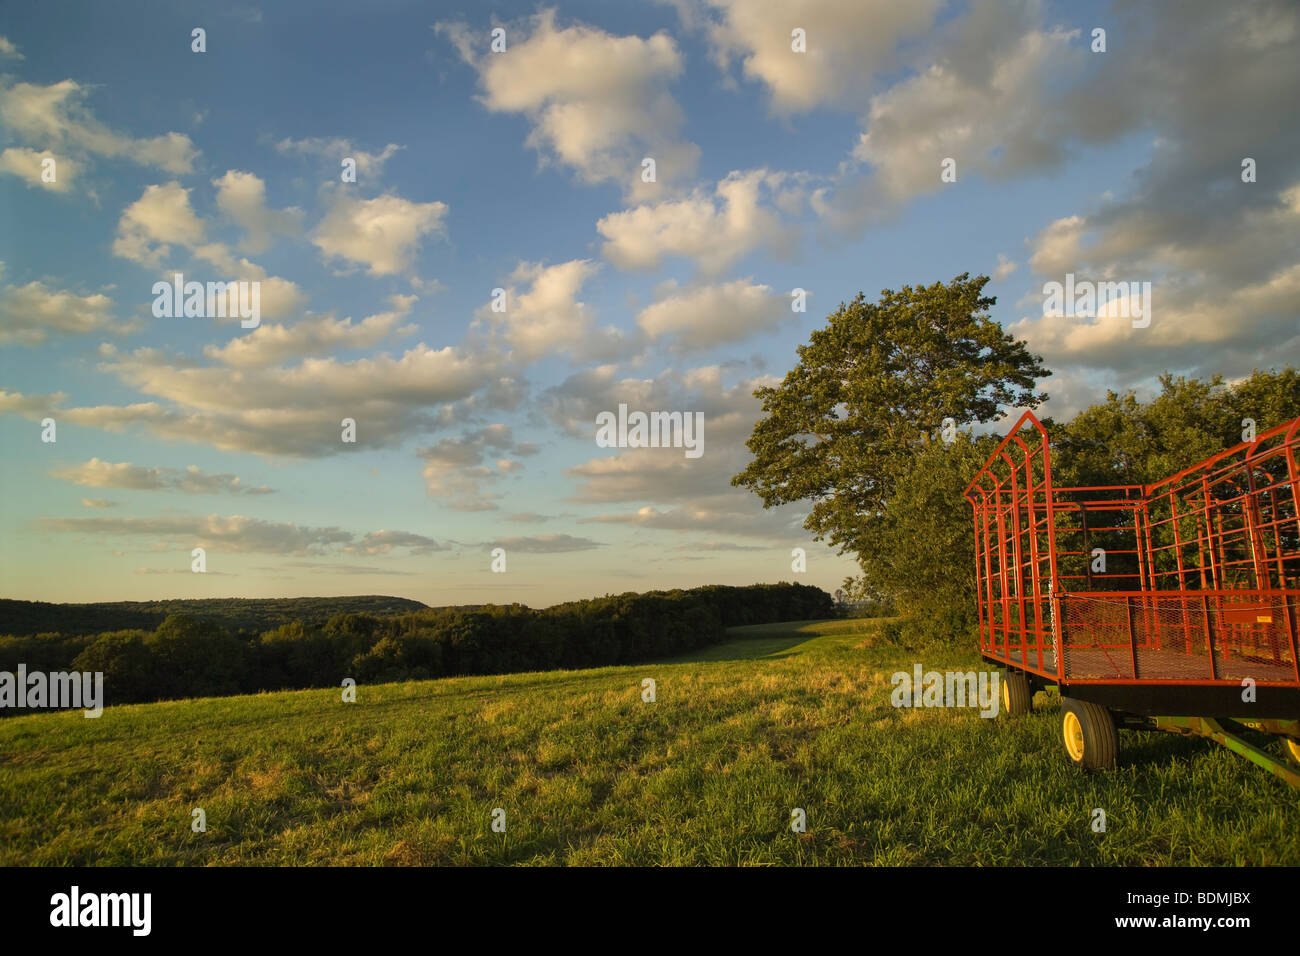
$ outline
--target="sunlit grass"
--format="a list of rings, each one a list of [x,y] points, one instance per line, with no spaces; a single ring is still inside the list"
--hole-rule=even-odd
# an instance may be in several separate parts
[[[1059,744],[1055,703],[1040,694],[1033,716],[982,720],[976,710],[896,710],[889,703],[889,675],[898,670],[978,667],[974,653],[873,645],[873,622],[837,621],[737,628],[732,641],[674,661],[628,667],[448,679],[358,688],[358,703],[343,704],[338,690],[316,690],[110,708],[96,721],[72,712],[0,720],[0,864],[461,864],[1300,864],[1300,795],[1258,768],[1204,741],[1123,731],[1118,771],[1088,776],[1068,767]],[[790,832],[790,813],[795,806],[807,811],[807,833]],[[191,832],[191,809],[206,810],[207,833]],[[1093,808],[1106,810],[1107,833],[1091,830]],[[642,702],[642,679],[655,679],[657,702]],[[505,810],[506,833],[491,832],[492,809]]]

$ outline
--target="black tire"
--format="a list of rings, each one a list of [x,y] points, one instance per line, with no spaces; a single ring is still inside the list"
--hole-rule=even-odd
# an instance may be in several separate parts
[[[1033,692],[1026,676],[1023,672],[1016,670],[1007,670],[1002,676],[1001,702],[1004,713],[1011,717],[1018,717],[1030,713],[1032,709]]]
[[[1118,734],[1113,717],[1109,710],[1097,704],[1072,698],[1062,698],[1062,730],[1067,756],[1073,765],[1088,770],[1108,770],[1114,768],[1118,749]]]

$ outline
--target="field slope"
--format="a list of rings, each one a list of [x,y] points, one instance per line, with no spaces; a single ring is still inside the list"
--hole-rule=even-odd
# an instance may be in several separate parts
[[[1040,694],[1033,716],[982,720],[974,710],[896,710],[889,703],[889,675],[921,661],[926,669],[973,668],[971,654],[876,645],[870,622],[841,621],[737,628],[730,642],[675,661],[627,667],[450,679],[359,688],[356,704],[344,704],[337,689],[113,707],[96,721],[64,712],[0,720],[0,864],[1076,864],[1300,864],[1300,796],[1261,770],[1205,742],[1157,734],[1121,733],[1121,768],[1108,775],[1084,775],[1065,765],[1054,702]],[[191,832],[191,810],[206,810],[207,832]],[[790,813],[806,810],[807,833],[791,832]],[[642,679],[656,680],[657,702],[642,702]],[[1106,811],[1106,833],[1092,831],[1095,808]],[[490,828],[495,807],[505,811],[505,833]]]

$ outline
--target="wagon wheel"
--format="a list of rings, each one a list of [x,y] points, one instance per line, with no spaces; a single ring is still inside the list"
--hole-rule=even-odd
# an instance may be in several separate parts
[[[1283,749],[1288,759],[1293,765],[1300,766],[1300,740],[1287,737],[1283,737]]]
[[[1072,765],[1090,770],[1112,769],[1115,765],[1118,748],[1118,735],[1113,717],[1107,709],[1094,703],[1071,698],[1062,698],[1062,726],[1065,748]]]
[[[1024,673],[1017,670],[1008,670],[1003,675],[1001,690],[1002,709],[1008,716],[1015,717],[1029,713],[1032,709],[1033,692]]]

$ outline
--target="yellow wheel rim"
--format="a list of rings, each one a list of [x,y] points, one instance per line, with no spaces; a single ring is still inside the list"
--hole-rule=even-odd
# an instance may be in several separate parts
[[[1008,682],[1004,679],[1002,683],[1001,694],[1004,713],[1010,713],[1011,705],[1010,701],[1009,686]]]
[[[1300,741],[1288,738],[1284,738],[1285,748],[1293,760],[1300,764]]]
[[[1081,724],[1076,714],[1072,711],[1067,711],[1064,716],[1063,723],[1063,731],[1064,741],[1067,751],[1072,759],[1077,762],[1083,760],[1084,746],[1084,738]]]

